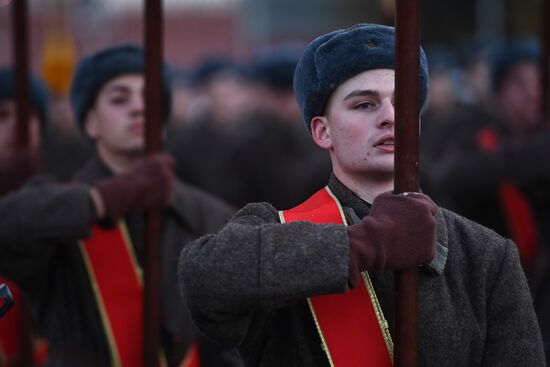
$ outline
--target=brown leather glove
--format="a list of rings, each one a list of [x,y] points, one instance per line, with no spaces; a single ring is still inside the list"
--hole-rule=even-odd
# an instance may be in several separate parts
[[[388,192],[375,197],[370,213],[360,223],[347,227],[350,249],[349,285],[353,288],[357,285],[360,279],[360,272],[367,270],[401,270],[428,263],[435,257],[436,231],[436,217],[437,207],[429,197],[419,193],[393,194]]]
[[[99,192],[105,208],[105,214],[104,218],[110,222],[114,223],[128,213],[136,210],[149,209],[160,209],[167,206],[171,197],[172,183],[174,176],[173,172],[175,163],[173,158],[166,154],[159,153],[141,159],[137,162],[126,172],[117,176],[104,179],[93,185]]]

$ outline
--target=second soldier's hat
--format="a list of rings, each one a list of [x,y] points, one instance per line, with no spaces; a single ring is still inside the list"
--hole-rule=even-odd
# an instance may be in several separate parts
[[[145,68],[144,53],[142,47],[135,45],[120,45],[97,52],[89,56],[82,60],[77,69],[73,78],[70,94],[71,103],[78,125],[82,129],[88,112],[95,102],[98,93],[102,86],[114,78],[125,74],[140,73],[144,73]],[[169,66],[165,64],[163,66],[163,115],[165,122],[169,119],[171,108],[171,74]]]
[[[48,107],[49,95],[48,90],[44,83],[35,75],[31,75],[29,79],[29,88],[30,100],[37,113],[43,128],[46,127],[48,119]],[[0,71],[0,101],[11,99],[16,100],[15,72],[13,68],[6,68],[1,70]]]

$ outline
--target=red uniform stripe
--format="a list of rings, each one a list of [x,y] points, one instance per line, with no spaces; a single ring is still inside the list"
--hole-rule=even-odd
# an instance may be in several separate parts
[[[200,359],[198,347],[196,343],[193,343],[189,349],[186,356],[180,366],[181,367],[200,367]]]
[[[106,230],[94,225],[90,239],[84,241],[83,252],[88,265],[88,269],[106,332],[112,352],[112,361],[115,366],[132,367],[142,367],[143,319],[143,287],[138,268],[135,263],[131,244],[120,226],[113,230]]]
[[[535,260],[537,252],[538,236],[536,221],[532,208],[524,194],[513,184],[508,181],[503,181],[499,187],[499,199],[510,236],[517,245],[520,258],[525,269],[529,270]]]
[[[383,367],[392,365],[391,355],[381,329],[381,322],[384,323],[383,327],[387,328],[378,307],[374,291],[370,294],[366,287],[361,286],[342,294],[334,294],[311,297],[309,300],[324,347],[328,349],[326,353],[332,365],[337,367],[354,366],[372,366]],[[282,222],[289,222],[303,220],[318,224],[325,223],[346,224],[340,205],[326,188],[319,191],[305,202],[294,208],[281,213]],[[370,284],[370,280],[366,279],[366,285]],[[380,313],[377,318],[376,310]]]
[[[0,279],[0,281],[7,284],[14,299],[15,303],[12,308],[0,320],[0,366],[3,359],[7,366],[17,361],[19,356],[21,347],[20,343],[21,339],[20,318],[21,317],[20,310],[21,295],[17,286],[12,282],[5,279]]]

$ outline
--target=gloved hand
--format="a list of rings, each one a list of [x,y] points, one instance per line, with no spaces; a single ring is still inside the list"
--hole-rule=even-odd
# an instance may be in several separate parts
[[[92,186],[99,192],[105,212],[101,219],[107,219],[109,222],[114,223],[128,213],[136,210],[145,209],[159,209],[167,206],[171,197],[172,183],[174,176],[173,172],[175,164],[174,160],[170,155],[159,153],[141,159],[137,162],[125,173],[99,181]]]
[[[370,212],[360,223],[347,227],[350,249],[349,285],[353,288],[357,285],[360,279],[360,272],[367,270],[401,270],[428,263],[435,257],[436,231],[436,220],[435,215],[438,208],[428,196],[418,193],[394,194],[388,192],[381,194],[375,198]]]

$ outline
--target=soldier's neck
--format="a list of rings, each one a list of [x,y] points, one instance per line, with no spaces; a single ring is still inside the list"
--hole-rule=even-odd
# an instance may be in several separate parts
[[[352,191],[363,200],[369,203],[372,203],[375,197],[384,192],[391,191],[394,189],[394,184],[393,175],[385,177],[374,177],[366,175],[362,176],[351,176],[335,170],[334,173],[339,180],[349,189]]]
[[[135,152],[120,154],[115,153],[106,149],[98,144],[97,149],[98,155],[105,165],[107,165],[114,174],[118,174],[126,172],[139,158],[143,156],[143,152]]]

